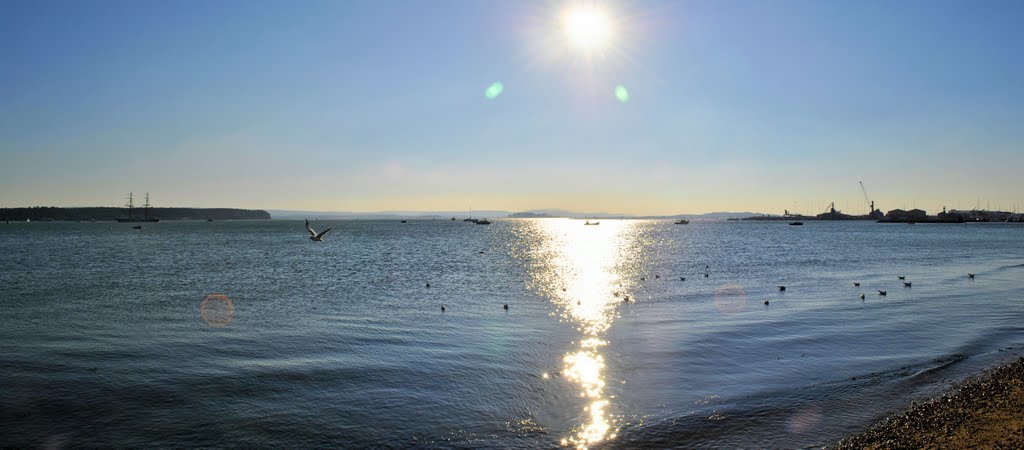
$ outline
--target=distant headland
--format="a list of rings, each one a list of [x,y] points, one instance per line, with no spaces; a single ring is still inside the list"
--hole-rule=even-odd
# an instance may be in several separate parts
[[[28,207],[26,208],[0,208],[0,221],[112,221],[125,216],[125,209],[112,207]],[[264,210],[255,210],[224,208],[149,208],[149,214],[162,220],[271,220],[271,214]]]

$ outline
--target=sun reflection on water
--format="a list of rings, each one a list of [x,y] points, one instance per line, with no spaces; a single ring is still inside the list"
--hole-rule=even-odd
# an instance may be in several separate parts
[[[559,307],[563,319],[574,324],[582,335],[577,345],[564,355],[562,372],[567,380],[579,388],[579,397],[583,399],[582,416],[584,422],[576,427],[570,435],[561,440],[562,445],[583,448],[614,438],[614,423],[609,414],[610,402],[605,390],[605,361],[601,350],[607,343],[602,337],[612,324],[627,292],[633,285],[620,275],[628,237],[634,225],[631,221],[607,220],[596,226],[585,226],[581,220],[539,220],[534,222],[542,238],[532,250],[545,263],[529,268],[532,288],[546,296]]]

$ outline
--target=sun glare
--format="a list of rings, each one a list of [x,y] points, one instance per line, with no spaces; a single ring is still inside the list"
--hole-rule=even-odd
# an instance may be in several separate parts
[[[570,45],[575,48],[587,53],[598,52],[608,47],[613,34],[613,25],[606,11],[594,6],[580,6],[563,13],[562,23],[563,31]]]

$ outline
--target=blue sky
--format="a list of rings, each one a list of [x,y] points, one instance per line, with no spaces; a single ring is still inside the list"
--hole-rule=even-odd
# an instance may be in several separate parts
[[[1024,208],[1024,57],[1024,3],[1011,1],[539,1],[367,1],[363,2],[153,1],[8,1],[0,4],[0,206],[120,204],[127,192],[150,192],[158,205],[352,211],[558,208],[645,214],[736,210],[816,212],[833,200],[843,210],[863,212],[862,180],[881,209],[959,207]],[[597,5],[607,12],[616,29],[607,49],[589,57],[565,43],[559,14],[580,5]],[[503,83],[503,94],[489,101],[483,93],[492,82]],[[619,84],[629,89],[629,102],[619,102],[613,92]]]

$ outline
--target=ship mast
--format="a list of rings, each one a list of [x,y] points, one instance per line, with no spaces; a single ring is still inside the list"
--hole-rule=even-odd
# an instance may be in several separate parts
[[[147,191],[144,207],[144,217],[147,222],[149,218],[149,211],[150,207],[149,198],[149,194]]]
[[[133,217],[133,193],[129,193],[129,201],[127,205],[128,209],[128,218]]]

